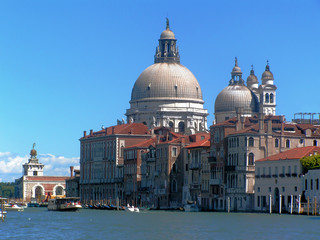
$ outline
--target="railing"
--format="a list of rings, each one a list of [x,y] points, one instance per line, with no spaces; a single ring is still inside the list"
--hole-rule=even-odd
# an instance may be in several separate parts
[[[237,166],[231,165],[227,166],[225,166],[225,171],[235,171],[236,167]]]
[[[220,179],[210,179],[209,182],[210,185],[221,185],[222,184],[222,180]]]
[[[189,169],[193,170],[200,169],[201,169],[201,163],[191,163],[189,167]]]
[[[217,162],[217,158],[212,156],[210,156],[209,158],[208,156],[208,161],[209,163],[213,163]]]
[[[190,184],[190,189],[193,190],[199,190],[201,185],[197,183],[198,184]]]

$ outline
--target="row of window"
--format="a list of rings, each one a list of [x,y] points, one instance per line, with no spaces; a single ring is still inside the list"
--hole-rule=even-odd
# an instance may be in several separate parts
[[[313,180],[315,179],[305,179],[305,190],[308,190],[308,187],[310,187],[310,190],[314,190],[314,183],[315,181],[315,190],[319,190],[319,179],[318,178],[314,180],[316,181]]]
[[[280,170],[278,166],[274,166],[276,167],[257,167],[256,170],[256,176],[270,176],[274,175],[278,176]],[[292,172],[292,166],[284,166],[281,167],[282,172],[281,170],[280,176],[282,174],[283,176],[287,174],[288,176],[292,174],[298,175],[297,174],[297,165],[294,165],[293,168],[293,173]],[[262,172],[261,170],[262,168]],[[285,170],[287,169],[287,171]],[[269,171],[266,171],[267,170]]]

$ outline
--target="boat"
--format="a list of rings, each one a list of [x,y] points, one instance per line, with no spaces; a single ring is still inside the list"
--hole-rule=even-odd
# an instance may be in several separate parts
[[[5,219],[7,212],[6,211],[2,211],[0,208],[0,217],[1,219]]]
[[[18,204],[12,203],[8,203],[10,204],[5,204],[5,209],[8,211],[24,211],[24,208],[17,205]]]
[[[198,206],[197,206],[195,202],[191,201],[188,201],[186,205],[184,207],[184,211],[187,212],[199,212],[200,210]]]
[[[138,207],[130,206],[128,203],[127,206],[126,210],[127,210],[131,212],[140,212],[139,208]]]
[[[76,211],[82,208],[82,207],[79,200],[80,200],[79,198],[71,197],[64,197],[66,198],[61,198],[49,199],[48,204],[48,210],[51,211]]]

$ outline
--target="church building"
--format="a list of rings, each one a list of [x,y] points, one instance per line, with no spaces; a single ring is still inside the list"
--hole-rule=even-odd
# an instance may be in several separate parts
[[[23,176],[20,178],[15,180],[15,198],[23,201],[30,202],[31,200],[39,202],[43,201],[53,196],[64,196],[65,194],[66,181],[70,177],[60,176],[44,176],[43,174],[44,164],[40,163],[37,157],[37,151],[34,149],[35,143],[30,153],[30,157],[28,163],[23,164]]]

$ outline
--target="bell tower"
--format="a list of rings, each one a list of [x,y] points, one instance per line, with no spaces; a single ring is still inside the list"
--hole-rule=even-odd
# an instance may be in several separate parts
[[[43,176],[43,172],[44,164],[39,163],[39,162],[37,158],[37,151],[33,148],[35,147],[35,143],[34,142],[32,150],[30,152],[30,157],[28,163],[23,164],[23,175],[26,176]]]
[[[260,107],[264,114],[267,115],[276,115],[276,90],[277,88],[275,84],[274,86],[274,79],[273,74],[270,70],[269,61],[267,61],[267,64],[264,72],[261,79],[263,83],[259,86],[260,102]]]

